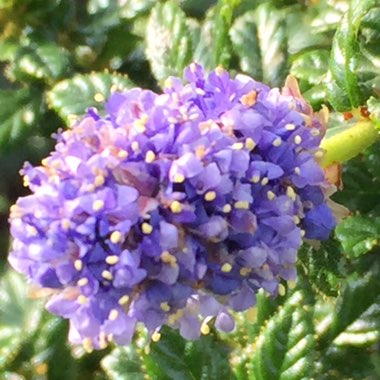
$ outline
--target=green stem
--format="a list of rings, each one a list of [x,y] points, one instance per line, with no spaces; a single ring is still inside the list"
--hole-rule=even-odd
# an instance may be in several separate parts
[[[335,163],[341,163],[354,157],[377,141],[379,136],[379,130],[376,128],[374,123],[370,121],[360,121],[352,127],[330,137],[325,137],[322,141],[321,148],[325,150],[325,154],[321,160],[321,166],[326,167]]]

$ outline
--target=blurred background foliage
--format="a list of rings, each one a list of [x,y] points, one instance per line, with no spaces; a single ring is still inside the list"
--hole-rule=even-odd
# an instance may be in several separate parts
[[[335,195],[335,200],[350,208],[352,215],[340,224],[334,236],[319,247],[304,246],[300,253],[298,283],[290,287],[285,282],[280,296],[275,301],[259,293],[257,308],[237,316],[239,326],[232,335],[220,335],[213,330],[196,342],[185,342],[175,331],[164,329],[159,343],[151,343],[142,331],[131,346],[114,348],[88,354],[81,347],[70,347],[67,342],[67,322],[43,312],[43,301],[38,299],[41,294],[27,288],[23,279],[9,269],[6,260],[10,240],[7,223],[9,206],[24,192],[18,173],[25,160],[37,164],[53,147],[52,133],[71,124],[90,106],[98,107],[111,92],[137,86],[157,90],[168,75],[182,75],[183,68],[194,59],[210,69],[220,64],[233,72],[243,72],[274,86],[281,86],[289,72],[297,77],[304,95],[316,110],[326,103],[331,112],[330,128],[348,128],[360,111],[368,110],[374,118],[380,119],[380,2],[376,0],[176,0],[165,1],[143,0],[0,0],[0,365],[0,379],[22,380],[26,379],[115,379],[240,379],[274,380],[317,379],[380,379],[380,216],[380,162],[379,143],[345,165],[343,170],[344,190]]]

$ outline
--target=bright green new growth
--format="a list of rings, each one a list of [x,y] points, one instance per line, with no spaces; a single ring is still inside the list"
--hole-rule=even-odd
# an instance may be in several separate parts
[[[374,123],[370,121],[360,121],[353,126],[329,137],[328,135],[322,142],[321,147],[325,152],[320,164],[325,167],[335,163],[342,163],[355,157],[377,141],[379,136],[379,132]]]

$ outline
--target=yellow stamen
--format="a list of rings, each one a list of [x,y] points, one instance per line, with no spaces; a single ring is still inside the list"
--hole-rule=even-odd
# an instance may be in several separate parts
[[[141,228],[142,228],[142,232],[147,235],[152,233],[153,229],[152,225],[148,224],[150,223],[143,222]]]
[[[170,77],[166,79],[164,83],[164,87],[170,89],[173,87],[172,78],[171,79]]]
[[[242,142],[236,142],[238,143],[234,143],[232,146],[232,149],[236,150],[240,150],[243,149],[244,145]]]
[[[177,201],[173,201],[170,206],[171,211],[174,213],[180,213],[182,210],[182,205],[181,203]]]
[[[139,143],[137,141],[133,141],[131,144],[131,149],[135,152],[137,152],[139,149]]]
[[[254,175],[251,179],[252,182],[257,184],[258,183],[260,182],[260,176],[258,175]]]
[[[98,187],[102,186],[104,184],[105,180],[104,176],[100,175],[98,175],[95,177],[94,184],[97,188]]]
[[[83,262],[79,259],[78,259],[74,261],[74,266],[77,271],[81,271],[83,267]]]
[[[267,194],[267,196],[269,200],[273,200],[276,196],[274,192],[270,191],[268,191]]]
[[[216,75],[220,76],[224,73],[225,69],[224,71],[223,67],[219,66],[215,68],[215,71]]]
[[[294,139],[295,144],[299,145],[300,143],[301,145],[302,139],[300,135],[296,135]]]
[[[93,350],[93,344],[91,339],[89,338],[84,338],[82,342],[83,347],[84,349],[87,353],[91,353]]]
[[[116,309],[112,309],[109,314],[108,319],[111,321],[115,321],[117,318],[119,314],[118,310]]]
[[[175,173],[174,179],[174,183],[183,183],[185,179],[185,176],[183,174],[177,173],[176,175]]]
[[[123,159],[128,157],[128,152],[124,150],[120,150],[117,155],[118,155],[119,158]]]
[[[234,207],[237,209],[249,209],[249,202],[245,201],[238,201],[234,203]]]
[[[111,281],[113,280],[113,276],[111,272],[107,270],[103,270],[102,275],[103,278],[107,280]]]
[[[279,284],[278,288],[278,292],[280,296],[284,296],[286,293],[286,289],[284,285],[283,284]]]
[[[146,154],[145,158],[145,162],[150,163],[154,162],[154,161],[156,157],[155,153],[153,151],[149,150]]]
[[[161,302],[160,305],[161,310],[165,312],[169,312],[171,308],[170,307],[168,303],[169,302]]]
[[[153,333],[152,336],[152,341],[154,342],[158,342],[160,340],[161,336],[161,334],[157,331]]]
[[[169,251],[164,251],[161,255],[161,259],[163,263],[168,264],[170,264],[172,266],[176,265],[177,261],[176,257],[168,252]]]
[[[80,278],[82,279],[78,280],[77,285],[81,287],[82,287],[88,284],[88,279],[86,278]]]
[[[208,324],[207,323],[203,323],[201,326],[200,330],[203,336],[204,335],[208,335],[210,332],[210,328]]]
[[[293,124],[286,124],[285,127],[286,130],[291,131],[295,130],[296,126]]]
[[[177,312],[168,316],[168,321],[169,325],[173,325],[179,319],[183,316],[184,312],[183,310],[177,310]]]
[[[239,272],[241,276],[245,276],[244,277],[249,275],[251,271],[251,269],[247,267],[242,267]]]
[[[273,146],[276,147],[280,146],[282,143],[282,139],[279,137],[277,137],[272,143]]]
[[[104,95],[100,93],[96,93],[94,96],[94,100],[97,102],[103,102],[105,100]]]
[[[124,305],[128,303],[130,299],[131,298],[127,295],[125,295],[121,297],[118,301],[119,305]]]
[[[287,188],[286,195],[293,201],[297,200],[296,199],[296,194],[294,190],[291,186],[288,186]]]
[[[232,268],[232,265],[229,263],[224,263],[221,268],[221,271],[225,273],[227,273],[231,272]]]
[[[105,262],[110,265],[114,265],[118,263],[119,261],[119,257],[116,255],[111,255],[106,257]]]
[[[89,303],[87,302],[89,301],[87,297],[83,295],[79,295],[77,299],[78,303],[82,305]]]
[[[204,199],[207,201],[211,201],[210,202],[216,199],[216,192],[214,191],[209,191],[204,195]]]
[[[269,180],[267,177],[264,177],[261,181],[261,185],[264,186],[268,184]]]
[[[105,205],[105,204],[103,200],[98,200],[94,201],[94,202],[92,207],[94,211],[99,211],[103,209]]]
[[[123,236],[120,231],[114,231],[110,236],[110,240],[113,244],[117,244],[121,242],[123,238]]]
[[[142,119],[138,119],[133,122],[133,125],[135,128],[139,133],[144,133],[146,129],[146,121],[145,123]]]
[[[245,142],[245,148],[249,150],[249,151],[253,150],[256,146],[256,144],[252,138],[247,138]]]
[[[227,204],[223,206],[223,211],[224,213],[228,213],[231,212],[232,208],[230,204]]]

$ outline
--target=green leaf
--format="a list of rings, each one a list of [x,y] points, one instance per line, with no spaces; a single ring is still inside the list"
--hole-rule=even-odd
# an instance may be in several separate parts
[[[130,0],[123,0],[123,1],[119,3],[122,3],[120,11],[122,17],[130,19],[140,16],[146,13],[153,7],[156,2],[155,0],[146,0],[142,1]]]
[[[45,311],[43,316],[44,320],[34,337],[32,341],[33,345],[33,356],[31,362],[44,363],[47,365],[47,378],[56,379],[62,378],[67,379],[75,379],[78,368],[78,364],[71,355],[71,350],[67,339],[68,333],[68,322],[62,318],[51,315]],[[24,359],[27,361],[28,357]]]
[[[319,49],[305,52],[299,56],[294,60],[290,69],[290,73],[295,76],[299,79],[314,84],[321,85],[324,76],[327,72],[328,68],[328,64],[329,52],[324,49]]]
[[[229,35],[229,30],[232,23],[233,10],[238,6],[238,1],[234,0],[230,1],[224,0],[220,0],[218,4],[207,12],[202,27],[199,42],[194,53],[194,60],[200,63],[208,70],[212,70],[219,65],[228,68],[231,59],[232,47]]]
[[[361,155],[349,161],[349,165],[344,165],[343,170],[343,176],[344,190],[334,194],[333,199],[337,202],[345,205],[352,212],[359,212],[362,214],[370,214],[374,215],[379,214],[380,210],[380,158],[378,154],[380,146],[378,142]]]
[[[286,32],[285,13],[279,11],[268,3],[260,5],[255,11],[248,12],[236,20],[230,32],[231,38],[235,51],[239,58],[241,67],[246,73],[273,86],[283,84],[287,70],[287,41]]]
[[[370,270],[359,277],[360,278],[351,277],[347,283],[341,295],[338,299],[336,303],[335,313],[329,317],[330,321],[330,328],[319,338],[319,347],[326,347],[331,343],[355,323],[363,326],[364,332],[367,328],[365,323],[361,324],[360,320],[365,320],[374,313],[377,315],[377,307],[373,306],[378,304],[379,299],[380,279],[380,272],[378,264],[374,264]]]
[[[114,90],[126,90],[132,86],[130,80],[125,76],[107,73],[90,73],[92,74],[78,75],[70,79],[64,80],[55,85],[48,93],[48,100],[50,107],[54,109],[65,121],[69,121],[74,118],[85,113],[86,109],[90,107],[96,107],[101,111],[103,110],[104,102]]]
[[[345,262],[344,257],[341,252],[342,250],[338,241],[331,238],[330,239],[319,244],[318,248],[314,248],[308,244],[304,244],[299,252],[299,265],[302,265],[307,273],[308,279],[313,289],[320,293],[330,296],[337,296],[338,292],[344,281],[344,266]]]
[[[365,347],[369,347],[377,342],[380,338],[380,296],[362,315],[360,318],[349,325],[347,329],[336,337],[333,343],[337,346]]]
[[[148,22],[146,34],[146,53],[150,63],[153,72],[157,80],[162,80],[171,75],[181,76],[184,68],[189,62],[191,58],[192,43],[191,38],[186,22],[186,16],[174,0],[163,3],[157,3],[152,11]]]
[[[370,251],[380,244],[380,221],[380,217],[375,217],[355,216],[344,219],[336,229],[336,235],[341,242],[346,254],[353,257],[358,257]]]
[[[63,77],[67,72],[69,65],[68,53],[63,48],[51,43],[33,43],[26,47],[22,47],[16,51],[15,56],[9,69],[10,75],[20,81],[30,78],[41,79],[50,83]]]
[[[0,285],[1,292],[0,293],[0,370],[4,368],[15,356],[22,348],[23,342],[27,340],[36,330],[38,326],[41,314],[41,303],[28,299],[27,294],[27,287],[22,277],[11,270],[8,270],[1,280]]]
[[[144,359],[147,368],[159,369],[163,374],[157,376],[154,371],[151,376],[156,379],[170,379],[174,380],[179,379],[183,380],[206,379],[219,379],[223,378],[227,380],[234,378],[228,363],[228,357],[229,349],[213,334],[202,336],[198,341],[187,341],[181,337],[177,331],[168,328],[164,328],[161,333],[162,335],[160,341],[151,345],[150,353]]]
[[[277,379],[286,380],[292,380],[310,378],[313,372],[314,342],[314,332],[312,320],[312,314],[313,310],[307,297],[305,292],[300,290],[296,290],[287,301],[268,322],[259,335],[251,349],[253,355],[248,367],[248,378],[264,380],[273,380]]]
[[[17,142],[32,132],[31,128],[35,125],[36,121],[39,116],[41,101],[41,94],[33,88],[24,88],[17,90],[0,90],[0,152],[3,152],[11,148]]]
[[[110,380],[145,380],[144,374],[142,370],[142,361],[140,355],[137,353],[132,345],[125,347],[118,347],[113,350],[110,354],[103,358],[101,363],[102,367],[106,373]]]
[[[370,112],[372,118],[374,118],[376,124],[378,129],[379,128],[380,130],[380,99],[378,99],[374,97],[370,97],[368,101],[367,102],[368,111]]]
[[[335,35],[331,54],[330,65],[330,76],[327,84],[329,97],[329,100],[335,109],[339,111],[345,111],[363,105],[366,99],[370,94],[369,90],[365,85],[364,80],[369,80],[367,70],[372,71],[370,59],[363,55],[363,47],[359,40],[359,29],[364,18],[375,4],[376,0],[352,0],[348,11]]]
[[[261,59],[261,53],[257,31],[257,27],[254,21],[255,19],[255,11],[251,11],[246,13],[235,21],[229,32],[235,53],[239,56],[241,69],[248,74],[259,81],[263,80],[263,69]]]

